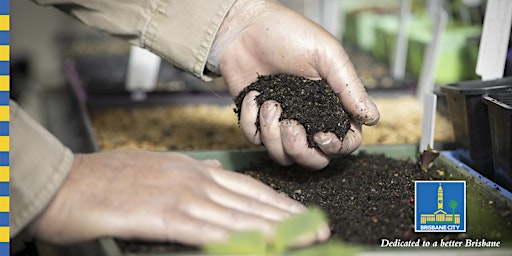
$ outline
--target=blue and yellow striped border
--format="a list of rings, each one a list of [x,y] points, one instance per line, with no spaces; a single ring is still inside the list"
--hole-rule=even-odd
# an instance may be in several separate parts
[[[9,255],[10,251],[9,243],[10,239],[9,220],[10,203],[9,180],[10,165],[9,160],[10,143],[9,130],[9,106],[10,70],[9,66],[10,58],[10,15],[9,17],[10,4],[9,0],[0,0],[0,256]]]

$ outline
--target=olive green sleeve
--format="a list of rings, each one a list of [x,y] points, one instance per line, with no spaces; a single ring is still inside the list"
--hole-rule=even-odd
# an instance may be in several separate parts
[[[134,0],[130,1],[120,0],[32,0],[42,5],[52,5],[75,17],[87,25],[109,34],[126,40],[132,44],[146,48],[170,62],[177,67],[194,75],[204,80],[210,79],[205,72],[206,59],[215,36],[225,16],[235,0]]]
[[[71,169],[74,157],[71,151],[19,107],[14,101],[10,101],[10,214],[10,236],[14,237],[43,211],[63,182]]]

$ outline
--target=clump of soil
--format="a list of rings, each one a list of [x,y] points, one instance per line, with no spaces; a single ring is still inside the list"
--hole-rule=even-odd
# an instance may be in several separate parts
[[[296,120],[305,127],[307,134],[307,139],[309,147],[315,147],[316,143],[313,138],[313,135],[318,132],[332,132],[342,140],[350,128],[350,118],[343,108],[340,99],[325,80],[312,80],[297,76],[282,74],[259,76],[257,81],[244,88],[234,100],[237,108],[235,110],[239,119],[243,100],[247,93],[251,91],[257,91],[260,93],[256,98],[257,103],[261,106],[265,101],[273,100],[279,103],[283,109],[280,120],[291,119]],[[257,128],[260,129],[260,120],[258,115],[256,123]]]

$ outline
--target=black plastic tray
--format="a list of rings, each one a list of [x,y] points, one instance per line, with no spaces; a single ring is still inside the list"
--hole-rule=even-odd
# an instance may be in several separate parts
[[[457,150],[461,156],[462,160],[481,173],[494,181],[494,168],[492,158],[492,151],[490,130],[488,120],[488,114],[487,107],[481,100],[482,95],[500,92],[512,92],[512,76],[506,78],[489,81],[468,81],[441,86],[441,91],[445,93],[447,101],[449,116],[452,122]]]

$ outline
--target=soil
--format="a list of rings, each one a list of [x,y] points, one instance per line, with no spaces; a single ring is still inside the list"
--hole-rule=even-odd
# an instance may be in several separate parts
[[[340,99],[325,80],[312,80],[297,76],[282,74],[259,76],[257,81],[244,88],[234,100],[237,107],[235,111],[240,119],[243,98],[251,91],[258,91],[260,94],[255,98],[260,107],[265,101],[273,100],[279,103],[282,109],[280,120],[292,119],[297,121],[304,126],[307,134],[307,139],[309,147],[315,147],[316,143],[313,138],[313,135],[318,132],[332,132],[342,140],[350,128],[350,118],[343,108]],[[260,121],[258,116],[256,123],[257,128],[260,129]]]
[[[327,214],[334,239],[365,246],[378,247],[382,238],[392,240],[399,239],[406,241],[419,239],[431,241],[448,240],[462,240],[468,236],[474,239],[494,239],[502,241],[512,241],[512,213],[507,209],[499,209],[496,204],[491,201],[473,199],[468,201],[468,207],[480,212],[484,209],[498,209],[500,214],[497,219],[504,220],[491,229],[489,224],[480,222],[480,216],[473,213],[468,213],[467,233],[414,233],[414,180],[440,180],[448,178],[443,175],[443,171],[435,166],[426,171],[422,171],[414,160],[406,159],[400,159],[390,158],[380,154],[360,153],[336,159],[324,170],[316,172],[309,171],[296,166],[282,167],[265,158],[245,169],[239,171],[255,178],[277,190],[309,206],[315,205],[324,210]],[[195,251],[199,249],[177,244],[120,242],[120,246],[124,252],[160,252]],[[471,183],[467,183],[467,190],[478,191]],[[472,194],[467,198],[475,198]]]
[[[414,232],[414,180],[432,180],[441,178],[437,172],[432,169],[427,172],[421,171],[417,164],[411,160],[403,159],[393,159],[380,154],[370,154],[362,152],[357,155],[353,155],[335,160],[324,170],[317,172],[313,172],[297,167],[283,167],[269,162],[264,164],[265,168],[257,167],[241,171],[269,185],[275,189],[308,206],[318,206],[326,212],[332,231],[332,236],[341,240],[351,243],[374,246],[380,245],[380,238],[409,240],[422,239],[432,239],[453,236],[448,234],[430,234]]]
[[[254,145],[247,141],[237,123],[235,114],[233,112],[233,106],[220,106],[211,104],[205,105],[129,107],[124,107],[105,109],[90,109],[89,112],[96,142],[101,150],[109,150],[121,148],[135,148],[160,151],[183,150],[218,150],[256,148],[261,147]]]

